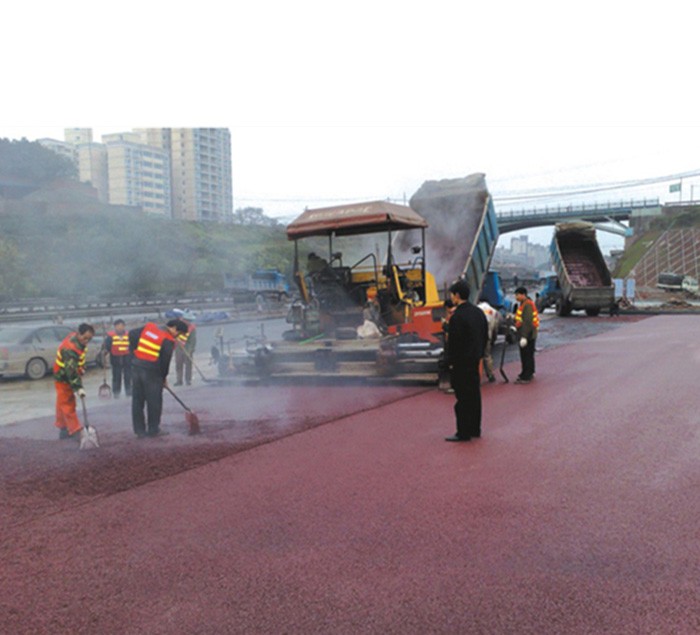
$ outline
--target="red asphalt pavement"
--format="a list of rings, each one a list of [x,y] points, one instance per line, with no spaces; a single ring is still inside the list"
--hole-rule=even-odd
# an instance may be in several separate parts
[[[127,634],[306,633],[629,633],[692,634],[700,632],[700,439],[697,386],[700,366],[700,317],[661,315],[537,355],[537,378],[531,385],[497,384],[484,386],[484,438],[466,444],[445,443],[442,437],[453,433],[453,397],[436,391],[421,392],[218,460],[185,472],[109,495],[89,497],[68,509],[35,516],[2,535],[0,582],[0,633],[123,633]],[[511,364],[506,370],[513,379],[518,368]]]

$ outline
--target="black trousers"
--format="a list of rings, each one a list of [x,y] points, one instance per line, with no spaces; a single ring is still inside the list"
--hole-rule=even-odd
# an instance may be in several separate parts
[[[519,348],[522,369],[519,378],[527,380],[531,380],[535,372],[535,339],[528,339],[527,345],[523,348]]]
[[[454,409],[456,417],[456,434],[460,437],[477,437],[481,435],[481,426],[482,406],[480,388],[480,375],[478,365],[466,369],[453,369],[451,375],[451,383],[456,399]]]
[[[112,369],[112,391],[115,396],[121,394],[122,382],[122,378],[125,393],[128,397],[131,393],[131,359],[130,355],[115,356],[113,354],[110,358],[110,362]]]
[[[132,419],[133,429],[136,434],[155,434],[159,431],[162,411],[164,381],[158,369],[148,369],[133,364],[132,369]],[[147,424],[143,413],[146,408]]]

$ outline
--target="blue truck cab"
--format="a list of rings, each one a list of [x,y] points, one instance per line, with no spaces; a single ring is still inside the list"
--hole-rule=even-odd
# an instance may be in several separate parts
[[[551,273],[540,278],[540,287],[537,294],[536,301],[537,311],[542,312],[547,308],[552,306],[556,306],[557,301],[561,298],[562,292],[559,282],[558,277],[555,273]]]

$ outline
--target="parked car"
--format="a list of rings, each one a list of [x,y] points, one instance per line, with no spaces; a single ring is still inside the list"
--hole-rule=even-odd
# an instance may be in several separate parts
[[[19,376],[23,375],[31,379],[40,379],[52,370],[59,344],[72,332],[77,329],[64,325],[0,325],[0,377]],[[88,345],[86,362],[87,366],[102,365],[103,359],[101,352],[103,338],[96,335]]]
[[[167,310],[164,314],[165,318],[170,319],[178,318],[182,318],[188,321],[195,321],[197,318],[197,313],[188,308],[184,309],[174,308],[173,309]]]

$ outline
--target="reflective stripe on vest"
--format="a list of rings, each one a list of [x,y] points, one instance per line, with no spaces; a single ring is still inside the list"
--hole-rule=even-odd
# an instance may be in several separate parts
[[[65,367],[65,363],[63,360],[63,350],[70,350],[79,354],[78,366],[79,370],[85,366],[87,347],[82,349],[72,340],[78,334],[75,332],[68,335],[61,343],[58,348],[53,370],[56,372]]]
[[[188,323],[188,329],[187,333],[179,333],[176,337],[176,339],[180,341],[183,345],[186,343],[189,338],[190,334],[195,330],[196,326],[192,323]]]
[[[112,344],[109,352],[114,356],[120,356],[127,355],[129,351],[129,341],[128,332],[121,335],[118,334],[114,331],[110,331],[107,335],[112,338]]]
[[[134,355],[138,359],[151,362],[157,362],[161,351],[162,345],[165,340],[174,341],[174,339],[169,333],[162,331],[155,323],[147,323],[142,329]]]
[[[515,326],[519,328],[522,324],[522,318],[523,306],[528,303],[532,308],[532,322],[533,328],[538,329],[540,324],[539,320],[539,316],[538,312],[534,303],[531,299],[527,298],[520,304],[516,312],[515,317]]]

